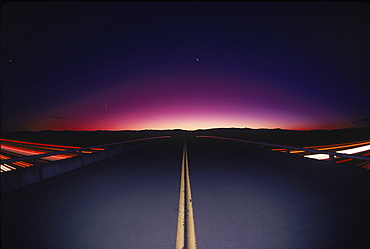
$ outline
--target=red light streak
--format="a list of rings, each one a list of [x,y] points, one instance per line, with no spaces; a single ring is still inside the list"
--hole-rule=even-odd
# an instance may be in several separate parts
[[[353,142],[347,143],[336,144],[328,145],[313,146],[303,147],[306,148],[314,148],[318,150],[326,150],[340,148],[352,147],[362,145],[370,144],[370,141],[366,140],[364,141]]]
[[[0,157],[1,161],[2,160],[10,159],[10,157],[6,156],[1,154]]]
[[[370,171],[370,163],[367,164],[362,167],[362,168],[369,169]]]
[[[38,151],[27,149],[20,148],[12,146],[2,144],[1,147],[2,150],[8,151],[19,154],[20,155],[26,156],[35,155],[39,155],[44,153]],[[73,156],[67,155],[56,155],[54,156],[44,157],[43,159],[51,161],[54,161],[69,158]]]
[[[13,164],[21,167],[28,167],[33,166],[33,164],[21,161],[17,162],[13,162]]]
[[[63,148],[60,148],[49,147],[39,146],[31,146],[33,145],[27,147],[32,148],[41,149],[48,150],[63,151],[67,150]]]
[[[341,163],[353,160],[354,159],[343,159],[345,160],[337,161],[335,162],[337,163]]]
[[[35,155],[37,155],[42,154],[42,153],[35,151],[24,149],[7,145],[3,145],[2,143],[1,148],[1,149],[7,151],[15,153],[26,156]]]
[[[46,144],[21,141],[6,139],[0,139],[2,141],[1,148],[5,153],[11,156],[1,155],[1,160],[5,160],[18,157],[25,156],[41,155],[47,153],[54,151],[59,151],[63,152],[69,149],[79,149],[83,147],[56,145]],[[62,154],[50,156],[39,158],[39,162],[55,161],[70,158],[78,155],[77,151],[74,153]],[[14,166],[23,168],[32,166],[34,164],[22,161],[18,161],[11,164]],[[91,148],[91,149],[80,151],[81,153],[88,154],[93,153],[97,151],[103,151],[105,148]],[[11,166],[7,164],[1,164],[1,172],[10,171],[17,168]]]
[[[67,146],[59,145],[45,144],[41,143],[37,143],[21,141],[11,140],[7,139],[3,139],[1,138],[0,140],[9,142],[18,143],[26,144],[30,145],[33,144],[31,145],[36,145],[55,147],[65,148],[78,149],[82,147]]]

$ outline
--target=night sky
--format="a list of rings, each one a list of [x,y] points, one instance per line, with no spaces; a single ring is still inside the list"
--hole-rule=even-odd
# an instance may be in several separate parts
[[[295,129],[299,130],[370,127],[370,5],[362,2],[309,2],[305,3],[295,2],[203,2],[113,2],[109,3],[87,2],[68,3],[54,2],[15,2],[2,5],[1,21],[1,131],[80,130],[197,129],[234,127]]]

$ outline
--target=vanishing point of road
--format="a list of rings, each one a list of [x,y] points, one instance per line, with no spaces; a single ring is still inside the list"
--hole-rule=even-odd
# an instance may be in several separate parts
[[[174,138],[146,145],[140,148],[91,165],[2,195],[1,201],[1,227],[2,245],[4,249],[21,248],[70,248],[217,248],[370,248],[370,189],[359,185],[333,181],[313,172],[319,167],[327,167],[328,163],[266,150],[256,147],[199,138],[188,138],[185,144],[183,139]],[[306,171],[312,166],[312,172]]]

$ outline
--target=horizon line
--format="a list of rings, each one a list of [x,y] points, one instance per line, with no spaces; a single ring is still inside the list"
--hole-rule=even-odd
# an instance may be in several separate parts
[[[108,129],[86,130],[51,130],[49,129],[45,130],[31,131],[33,130],[11,131],[1,131],[1,133],[22,132],[68,132],[66,131],[73,132],[133,132],[154,131],[162,132],[169,131],[176,131],[195,132],[199,131],[216,130],[225,130],[229,129],[229,130],[233,129],[244,130],[273,130],[294,131],[332,131],[336,130],[357,129],[365,129],[370,128],[370,127],[354,127],[346,128],[324,129],[295,129],[273,128],[264,128],[266,127],[258,128],[252,128],[246,127],[242,128],[238,127],[224,127],[220,128],[211,128],[189,129],[183,129],[179,128],[175,129],[153,129],[131,130],[112,130]]]

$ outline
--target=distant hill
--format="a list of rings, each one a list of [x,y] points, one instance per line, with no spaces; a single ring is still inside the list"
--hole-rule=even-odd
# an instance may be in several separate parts
[[[11,139],[23,141],[74,146],[89,146],[135,139],[148,137],[169,135],[176,139],[191,139],[198,135],[218,136],[223,137],[235,138],[254,141],[296,146],[302,146],[319,145],[340,143],[366,140],[370,140],[370,127],[368,128],[358,128],[331,130],[321,130],[303,131],[276,129],[261,129],[239,128],[216,128],[204,130],[188,131],[178,129],[174,130],[153,130],[131,131],[105,131],[101,130],[95,131],[53,131],[49,130],[36,132],[1,132],[1,138]]]
[[[218,136],[234,138],[262,142],[294,146],[304,147],[302,146],[319,145],[332,144],[366,140],[370,140],[370,127],[368,128],[354,128],[348,129],[326,130],[299,131],[295,130],[271,129],[239,129],[235,128],[231,129],[219,129],[203,131],[202,134],[207,135]]]

